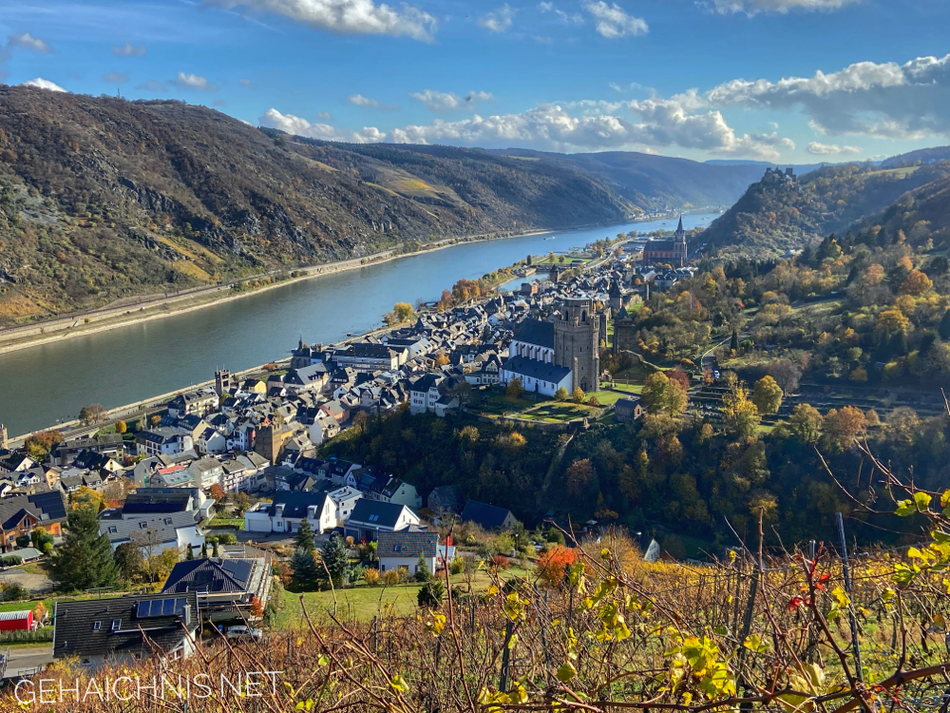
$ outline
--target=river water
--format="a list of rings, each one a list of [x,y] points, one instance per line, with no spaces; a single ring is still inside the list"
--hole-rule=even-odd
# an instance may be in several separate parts
[[[675,221],[665,220],[550,233],[458,245],[349,271],[297,281],[263,292],[179,315],[0,355],[0,423],[6,423],[12,436],[76,418],[81,406],[97,402],[109,408],[131,403],[213,378],[214,369],[244,370],[288,355],[301,336],[306,343],[328,343],[381,326],[381,317],[399,301],[435,300],[459,279],[475,279],[527,256],[562,251],[623,232],[675,228]],[[684,227],[706,226],[715,218],[712,214],[683,216]]]

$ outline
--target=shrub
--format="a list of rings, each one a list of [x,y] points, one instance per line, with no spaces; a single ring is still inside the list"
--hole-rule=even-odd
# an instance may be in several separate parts
[[[24,586],[18,583],[11,583],[3,585],[2,593],[2,601],[17,601],[27,599],[30,593]]]
[[[399,570],[388,570],[383,572],[380,578],[385,586],[391,586],[399,584],[401,580],[401,576]]]
[[[232,545],[237,544],[238,540],[236,534],[232,532],[224,532],[218,536],[219,542],[225,545]]]
[[[16,536],[15,542],[17,547],[21,549],[30,546],[32,541],[29,535],[25,535]]]
[[[441,606],[445,593],[445,589],[444,585],[441,581],[435,580],[426,583],[421,587],[417,596],[417,606],[435,608]]]
[[[540,579],[550,586],[555,586],[563,580],[566,570],[578,560],[578,551],[558,545],[541,555],[536,564],[536,571]]]
[[[490,562],[493,567],[502,570],[506,570],[510,568],[510,563],[507,557],[503,555],[496,555],[491,558]]]
[[[422,557],[420,557],[418,562],[417,569],[414,576],[417,582],[428,582],[432,578],[432,574],[426,560]]]
[[[464,573],[466,569],[466,560],[462,556],[457,556],[450,562],[450,574],[455,575]]]
[[[19,566],[23,561],[21,557],[17,556],[8,556],[0,558],[0,566],[5,567],[15,566]]]
[[[380,579],[380,573],[378,569],[372,568],[367,568],[363,575],[363,580],[367,585],[372,586],[378,586]]]

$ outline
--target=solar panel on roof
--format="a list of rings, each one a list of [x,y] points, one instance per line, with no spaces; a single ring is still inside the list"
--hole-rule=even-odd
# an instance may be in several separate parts
[[[136,616],[139,618],[150,618],[162,616],[182,615],[187,604],[187,598],[166,598],[141,601],[137,604]]]

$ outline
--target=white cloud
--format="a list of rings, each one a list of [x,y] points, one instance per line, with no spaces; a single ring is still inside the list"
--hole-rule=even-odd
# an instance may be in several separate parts
[[[216,91],[220,88],[208,79],[202,76],[190,73],[178,72],[177,77],[171,82],[181,89],[194,89],[204,91]]]
[[[514,17],[517,11],[505,3],[503,6],[480,17],[477,22],[478,26],[495,33],[502,33],[507,31],[512,25]]]
[[[543,13],[548,13],[553,12],[563,24],[572,25],[580,25],[584,23],[584,17],[579,13],[569,13],[556,7],[553,2],[539,2],[538,9]]]
[[[147,54],[147,49],[145,45],[133,46],[131,43],[127,42],[123,45],[115,46],[111,49],[115,56],[123,57],[136,56],[143,57]]]
[[[360,94],[356,94],[346,97],[349,103],[359,107],[368,108],[372,108],[388,110],[394,110],[399,108],[394,105],[390,104],[384,104],[374,99],[366,97]]]
[[[105,82],[112,83],[123,83],[129,80],[129,73],[110,72],[103,75],[102,78]]]
[[[254,88],[256,85],[251,79],[244,78],[239,79],[239,84],[243,87],[250,88]]]
[[[319,113],[314,117],[320,121],[333,121],[333,117],[330,111],[324,111]]]
[[[285,131],[290,134],[328,141],[339,141],[359,143],[379,142],[386,139],[386,134],[373,127],[366,127],[360,131],[342,131],[323,123],[312,123],[302,118],[289,114],[283,114],[272,107],[259,118],[260,125]]]
[[[490,92],[474,91],[463,97],[451,92],[441,92],[434,90],[428,89],[421,92],[411,93],[411,97],[417,100],[432,111],[449,111],[467,107],[472,108],[473,102],[493,100],[494,96]]]
[[[39,77],[38,77],[22,83],[22,86],[27,86],[39,88],[57,92],[66,92],[66,90],[53,82]]]
[[[719,85],[705,94],[704,99],[710,106],[739,106],[747,108],[785,111],[797,108],[809,117],[812,128],[822,134],[857,134],[887,138],[919,139],[928,136],[950,136],[950,54],[943,57],[921,57],[900,65],[894,62],[881,63],[861,62],[850,65],[839,71],[826,74],[819,71],[812,77],[792,77],[773,82],[766,80],[735,80]]]
[[[45,41],[39,38],[34,37],[28,32],[24,33],[11,35],[8,41],[7,47],[17,47],[31,50],[42,53],[48,53],[52,50]]]
[[[813,141],[809,143],[807,149],[809,153],[816,155],[849,155],[861,153],[862,149],[856,146],[844,146],[832,144],[825,144]]]
[[[404,4],[398,10],[385,3],[377,3],[372,0],[204,0],[204,4],[230,9],[243,8],[253,11],[273,13],[314,28],[341,34],[368,34],[402,36],[424,41],[431,41],[437,28],[436,18],[417,8]]]
[[[847,5],[859,2],[862,0],[713,0],[714,9],[721,14],[738,13],[744,13],[752,15],[762,12],[768,12],[785,14],[791,11],[822,11],[829,12],[838,10]]]
[[[608,39],[616,39],[628,36],[644,35],[648,32],[648,25],[643,19],[629,15],[616,3],[609,4],[601,0],[594,1],[588,0],[583,7],[595,19],[595,29],[599,34]]]

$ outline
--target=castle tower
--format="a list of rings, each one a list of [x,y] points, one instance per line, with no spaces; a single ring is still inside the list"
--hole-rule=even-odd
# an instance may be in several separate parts
[[[619,312],[622,306],[622,292],[619,285],[616,281],[612,281],[608,291],[609,305],[611,312],[615,313]]]
[[[599,364],[600,318],[595,312],[593,301],[588,298],[571,298],[566,301],[558,318],[554,323],[555,339],[555,364],[572,369],[572,380],[571,389],[579,387],[584,391],[595,390],[599,387]]]
[[[0,450],[7,450],[9,442],[8,437],[8,429],[4,424],[0,424]]]
[[[215,390],[218,396],[221,397],[225,394],[230,392],[234,386],[231,373],[227,370],[217,370],[215,373]]]

